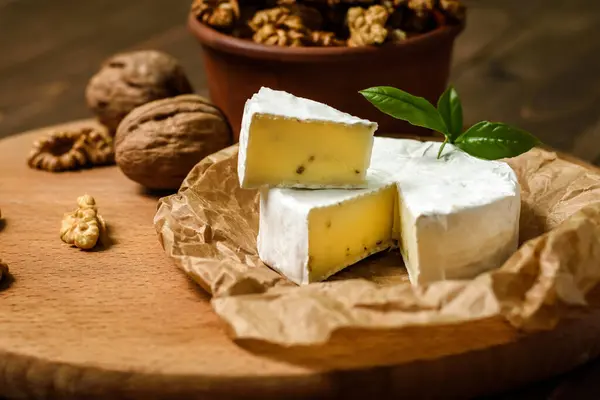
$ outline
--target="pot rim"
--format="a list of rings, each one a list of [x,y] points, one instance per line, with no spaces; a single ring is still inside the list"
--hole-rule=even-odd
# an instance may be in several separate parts
[[[377,54],[401,51],[408,52],[417,51],[440,42],[452,40],[464,30],[465,23],[441,26],[429,32],[412,37],[399,43],[391,43],[376,47],[372,46],[352,47],[293,47],[271,46],[255,43],[249,40],[237,38],[220,32],[202,23],[190,12],[188,16],[188,28],[202,45],[223,52],[256,59],[264,59],[282,61],[320,62],[325,61],[338,61],[340,57],[363,58]]]

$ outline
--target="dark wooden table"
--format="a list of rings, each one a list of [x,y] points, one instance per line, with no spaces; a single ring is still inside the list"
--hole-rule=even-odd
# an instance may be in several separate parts
[[[596,0],[466,0],[470,8],[468,27],[456,44],[452,79],[463,99],[467,123],[483,119],[500,120],[529,129],[549,145],[600,166],[600,23],[600,2]],[[153,48],[169,52],[181,60],[198,92],[207,95],[206,82],[199,47],[185,27],[186,14],[191,0],[51,0],[0,0],[0,138],[26,130],[89,116],[83,94],[86,83],[103,59],[118,51]],[[600,361],[596,361],[569,374],[498,396],[493,399],[600,399]]]

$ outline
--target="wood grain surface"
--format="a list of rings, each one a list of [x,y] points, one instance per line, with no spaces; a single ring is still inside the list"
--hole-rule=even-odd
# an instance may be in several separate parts
[[[273,398],[355,398],[360,395],[382,398],[453,395],[451,397],[490,394],[562,373],[596,357],[600,352],[600,315],[597,311],[579,320],[566,321],[554,332],[523,336],[510,333],[511,328],[490,330],[490,321],[477,322],[484,334],[463,340],[492,343],[509,336],[504,345],[464,354],[446,348],[444,337],[432,338],[427,349],[411,349],[410,329],[400,335],[376,332],[359,340],[350,332],[342,332],[330,345],[316,351],[275,348],[246,341],[239,346],[230,341],[203,291],[173,266],[160,247],[152,224],[157,198],[126,179],[115,166],[70,173],[54,174],[27,168],[24,161],[33,140],[46,131],[40,130],[0,140],[0,207],[3,219],[0,228],[0,257],[9,264],[12,276],[0,286],[0,396],[27,398],[212,398],[268,399]],[[62,244],[58,234],[62,214],[75,208],[75,199],[86,192],[94,197],[108,225],[112,243],[89,253]],[[461,337],[465,332],[459,327],[447,327],[446,336]],[[454,353],[434,360],[431,356]],[[417,355],[423,359],[406,363]],[[91,123],[83,120],[70,126]]]
[[[33,187],[30,180],[21,181],[22,175],[12,175],[13,166],[5,170],[7,157],[21,164],[24,154],[0,155],[0,210],[14,210],[18,203],[6,201],[6,177],[16,186],[22,184],[29,198],[18,197],[25,210],[35,213],[43,203],[53,205],[33,220],[7,215],[6,221],[0,220],[0,257],[10,259],[15,276],[14,287],[0,293],[0,347],[10,349],[0,357],[0,395],[8,393],[5,381],[19,382],[19,394],[37,397],[60,389],[65,396],[83,391],[96,394],[116,385],[122,393],[140,393],[132,361],[129,370],[104,374],[102,381],[92,373],[110,362],[79,370],[40,364],[20,356],[20,365],[7,361],[29,341],[26,354],[41,355],[44,359],[89,361],[82,348],[100,352],[107,350],[127,360],[135,359],[136,351],[153,354],[156,345],[149,345],[137,337],[148,327],[167,348],[174,339],[158,334],[158,325],[178,318],[168,313],[189,307],[188,320],[176,323],[191,330],[184,335],[193,345],[190,350],[223,344],[256,368],[262,368],[255,358],[218,335],[198,344],[198,338],[222,331],[219,321],[212,315],[205,296],[169,266],[157,243],[152,242],[153,232],[147,221],[153,215],[156,196],[148,195],[110,170],[88,171],[76,180],[84,191],[89,177],[106,174],[96,196],[108,219],[134,210],[139,213],[131,219],[139,225],[121,224],[116,239],[130,237],[147,240],[148,259],[113,246],[108,252],[122,252],[132,263],[123,268],[121,262],[90,269],[89,254],[80,255],[74,249],[64,249],[55,231],[40,229],[39,221],[58,224],[63,212],[71,209],[80,190],[52,187],[64,179],[47,175]],[[600,106],[600,36],[597,31],[600,20],[600,2],[592,0],[464,0],[470,7],[468,27],[456,44],[452,78],[464,101],[467,124],[486,118],[506,121],[526,127],[552,146],[600,166],[600,120],[597,112]],[[199,94],[208,93],[199,47],[184,25],[191,0],[89,0],[84,2],[73,0],[0,0],[0,137],[51,124],[89,116],[83,94],[86,83],[103,59],[118,51],[151,48],[167,51],[181,60]],[[521,399],[600,399],[600,360],[567,373],[492,397],[496,400]],[[27,302],[18,301],[16,314],[21,322],[21,329],[6,328],[3,306],[16,289],[26,285],[25,276],[38,279],[26,284],[50,290],[54,297],[41,299],[34,296]],[[94,310],[127,322],[137,315],[152,320],[121,333],[84,313]],[[152,372],[164,365],[177,364],[184,375],[189,351],[174,347],[164,360],[144,364]],[[53,311],[63,300],[80,309],[84,316],[73,317],[65,310],[31,322],[29,307]],[[123,269],[138,265],[134,262],[146,262],[148,276],[137,282],[128,282]],[[77,267],[93,278],[90,284],[82,277],[79,288],[65,289],[64,279],[76,275]],[[156,308],[156,313],[138,311],[136,305],[123,301],[125,288],[139,296],[136,301]],[[26,248],[34,255],[32,269],[21,271],[18,256]],[[222,354],[220,349],[198,355],[196,370],[210,368],[204,358]],[[61,344],[44,335],[46,324],[67,338]],[[170,302],[168,289],[177,278],[176,286],[189,288]],[[133,345],[130,351],[112,348],[116,336]],[[49,239],[57,263],[50,265],[44,253]],[[224,385],[252,392],[252,387],[223,379]],[[99,291],[111,293],[115,298],[99,302],[92,296]],[[65,264],[61,257],[75,254],[79,267]],[[24,236],[9,242],[6,233],[17,230]],[[92,335],[108,331],[111,341],[94,339]],[[162,388],[165,381],[157,378],[152,387]],[[120,206],[106,199],[118,198],[125,203]],[[115,198],[111,184],[122,190]],[[110,304],[128,304],[114,311]],[[179,390],[172,379],[169,390]],[[296,374],[307,373],[298,367]],[[120,274],[105,276],[115,270]],[[158,285],[145,287],[146,282]]]

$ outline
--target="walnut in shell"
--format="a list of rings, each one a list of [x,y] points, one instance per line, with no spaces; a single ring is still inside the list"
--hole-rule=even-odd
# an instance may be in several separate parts
[[[192,168],[205,157],[232,144],[233,137],[231,129],[225,117],[220,110],[206,99],[197,95],[183,95],[167,99],[158,100],[139,107],[126,116],[118,128],[115,138],[115,158],[117,164],[124,174],[132,180],[150,189],[177,189]]]
[[[121,120],[132,110],[141,105],[155,100],[194,92],[192,87],[178,61],[168,54],[152,50],[148,51],[140,51],[118,54],[105,61],[98,72],[91,79],[86,89],[86,98],[88,106],[96,115],[99,121],[108,128],[109,132],[113,135]]]

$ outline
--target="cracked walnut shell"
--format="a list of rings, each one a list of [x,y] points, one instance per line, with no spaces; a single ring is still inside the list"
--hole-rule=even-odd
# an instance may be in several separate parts
[[[65,213],[61,225],[60,236],[62,241],[66,243],[77,247],[81,249],[88,250],[94,248],[106,231],[106,224],[102,217],[98,214],[96,204],[94,198],[86,194],[77,199],[78,208],[74,211],[69,213]]]
[[[118,128],[115,138],[115,156],[117,165],[128,178],[150,189],[177,189],[192,168],[205,157],[232,144],[233,138],[231,129],[225,117],[219,109],[206,99],[197,95],[184,95],[166,99],[158,100],[139,107],[126,116]]]
[[[92,77],[86,89],[86,98],[88,106],[95,114],[100,122],[107,127],[110,134],[114,134],[119,123],[130,111],[141,105],[155,100],[194,92],[179,62],[170,55],[156,51],[136,51],[127,53],[118,54],[110,58],[103,63],[100,70]]]

